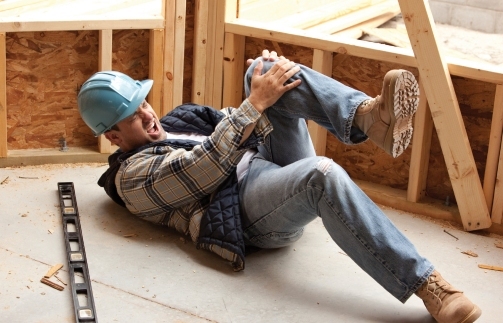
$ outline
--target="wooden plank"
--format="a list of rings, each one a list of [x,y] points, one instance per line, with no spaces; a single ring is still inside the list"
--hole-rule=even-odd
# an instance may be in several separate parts
[[[59,264],[59,263],[51,267],[48,271],[44,276],[45,278],[49,278],[51,277],[58,271],[62,268],[63,268],[63,264]]]
[[[0,158],[7,157],[8,152],[7,131],[7,95],[6,90],[7,86],[6,81],[6,33],[0,33]]]
[[[241,0],[239,4],[239,18],[252,19],[258,21],[267,22],[293,15],[297,13],[306,11],[313,8],[313,7],[320,6],[336,2],[348,2],[345,0],[318,0],[314,1],[310,0],[295,0],[294,5],[291,0],[279,0],[257,1],[245,1]]]
[[[363,29],[366,28],[378,27],[379,26],[393,18],[393,17],[397,15],[393,12],[380,15],[356,25],[342,30],[333,34],[337,36],[357,39],[363,36]]]
[[[35,4],[43,2],[48,2],[45,0],[25,0],[19,1],[0,1],[0,12],[7,11],[13,9],[25,7]]]
[[[98,152],[96,148],[82,147],[72,147],[71,149],[65,152],[60,151],[59,148],[37,149],[31,149],[9,150],[8,153],[7,158],[0,158],[0,168],[24,165],[60,164],[65,163],[107,163],[108,155]]]
[[[332,34],[351,27],[380,16],[385,15],[392,17],[400,13],[400,9],[396,0],[389,0],[373,5],[367,7],[344,15],[332,20],[308,28],[310,31],[320,33]]]
[[[206,71],[207,57],[209,53],[207,49],[208,31],[209,5],[208,1],[202,0],[195,0],[194,28],[194,32],[193,53],[194,51],[192,74],[192,102],[199,104],[205,104],[205,95]]]
[[[225,34],[224,57],[223,64],[224,68],[223,85],[223,98],[222,107],[239,107],[243,100],[243,82],[244,70],[245,40],[244,36],[227,33]]]
[[[412,2],[404,0],[399,0],[400,7],[416,58],[424,89],[426,93],[452,185],[459,208],[464,229],[469,231],[487,228],[492,224],[482,188],[462,117],[447,66],[440,54],[436,39],[433,19],[426,0]]]
[[[216,43],[215,45],[216,29],[216,4],[214,1],[212,6],[208,6],[207,14],[207,23],[206,28],[207,32],[207,36],[205,45],[206,59],[204,71],[204,74],[196,76],[200,78],[204,76],[204,104],[210,106],[214,106],[213,101],[214,82],[213,81],[215,70],[214,61],[215,63],[215,51]]]
[[[223,56],[224,40],[225,32],[224,34],[225,14],[225,4],[226,0],[217,0],[216,7],[215,24],[213,43],[214,43],[213,54],[213,75],[212,79],[213,89],[211,93],[211,105],[214,107],[219,109],[222,108],[222,97],[223,75]]]
[[[316,154],[319,156],[325,156],[326,150],[327,134],[327,130],[314,122],[315,121],[309,120],[308,123],[308,128],[315,150]],[[332,77],[332,71],[333,53],[331,52],[323,51],[315,49],[313,53],[313,63],[312,68],[317,71],[329,77]]]
[[[39,20],[35,21],[26,21],[0,22],[0,32],[17,32],[40,31],[58,31],[81,30],[97,30],[114,29],[118,30],[141,29],[155,29],[164,28],[164,19],[157,17],[150,17],[134,19],[103,19],[99,20],[91,16],[86,16],[79,20],[65,20],[43,21]]]
[[[185,35],[186,7],[185,0],[181,0],[171,1],[167,0],[165,4],[165,11],[164,16],[166,21],[164,35],[164,52],[163,95],[163,106],[162,114],[164,115],[178,105],[182,103],[183,93],[183,67],[184,63]]]
[[[112,41],[113,31],[110,29],[106,30],[99,30],[99,54],[98,69],[101,71],[112,70]],[[100,153],[104,153],[108,154],[112,152],[112,146],[109,140],[107,140],[103,134],[98,137],[98,145]]]
[[[306,47],[339,53],[381,61],[395,63],[413,67],[417,67],[417,62],[411,49],[399,48],[382,44],[373,43],[334,35],[325,35],[299,29],[274,27],[252,21],[240,19],[230,22],[226,22],[224,30],[228,33],[252,37]],[[453,75],[460,76],[492,83],[503,84],[503,72],[501,68],[486,64],[465,61],[456,58],[448,57],[448,61],[449,72]]]
[[[231,22],[235,20],[235,19],[239,17],[239,13],[240,9],[243,10],[243,0],[225,0],[225,22]]]
[[[410,161],[409,178],[407,193],[407,200],[413,202],[418,202],[425,194],[428,170],[431,142],[433,130],[433,122],[422,82],[422,81],[419,82],[420,94],[419,105],[414,120],[414,131],[412,143],[412,149]]]
[[[176,2],[167,0],[165,4],[164,21],[165,19],[164,40],[164,58],[163,93],[164,113],[171,111],[174,108],[173,103],[175,76],[175,64],[174,60],[175,46],[175,25],[176,23],[174,18],[176,14]]]
[[[186,31],[185,27],[186,21],[186,0],[176,0],[175,14],[174,39],[173,59],[174,65],[173,69],[175,77],[173,83],[173,87],[172,106],[175,107],[183,103],[183,81],[184,69],[185,47],[185,37]]]
[[[159,117],[163,117],[162,111],[163,101],[162,103],[163,96],[162,92],[163,86],[163,64],[164,60],[163,53],[164,55],[163,46],[164,30],[160,29],[150,30],[149,47],[149,78],[154,81],[152,88],[149,93],[147,99],[153,109]]]
[[[309,28],[328,21],[333,20],[363,9],[375,3],[379,3],[385,0],[377,0],[373,1],[367,0],[353,0],[351,1],[336,1],[320,6],[314,6],[310,9],[301,11],[286,17],[279,19],[273,19],[268,23],[284,26],[303,29]]]
[[[484,175],[483,188],[489,210],[492,210],[493,199],[503,199],[503,195],[495,195],[494,193],[498,167],[498,162],[500,158],[500,151],[502,143],[503,127],[503,85],[497,85],[496,89],[492,120],[491,127],[485,171]]]

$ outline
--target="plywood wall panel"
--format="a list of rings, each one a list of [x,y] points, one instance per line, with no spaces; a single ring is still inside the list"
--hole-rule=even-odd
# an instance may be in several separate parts
[[[80,84],[92,74],[97,69],[97,32],[91,31],[72,32],[41,32],[7,33],[7,103],[8,125],[8,149],[47,148],[59,147],[59,138],[64,137],[69,145],[82,146],[94,145],[96,141],[94,137],[81,121],[76,108],[76,95]]]
[[[85,147],[97,145],[97,140],[81,119],[78,112],[76,100],[81,84],[98,70],[98,31],[60,31],[56,32],[7,33],[7,90],[8,150],[16,149],[51,148],[59,147],[59,138],[65,138],[69,147]],[[149,34],[147,30],[120,30],[113,33],[113,69],[121,71],[136,79],[144,79],[148,77]]]

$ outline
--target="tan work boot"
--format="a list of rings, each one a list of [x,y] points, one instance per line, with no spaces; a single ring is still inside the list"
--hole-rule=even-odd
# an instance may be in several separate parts
[[[441,275],[435,270],[428,278],[426,282],[416,291],[416,295],[421,298],[430,314],[440,323],[471,323],[476,321],[481,315],[481,310],[466,297],[463,292],[456,289],[443,279]]]
[[[399,156],[408,146],[412,137],[413,130],[412,125],[412,118],[417,109],[419,98],[419,89],[418,84],[414,76],[411,72],[404,70],[391,70],[385,76],[381,95],[378,95],[376,98],[364,101],[357,109],[355,115],[354,124],[361,130],[378,146],[395,158]]]

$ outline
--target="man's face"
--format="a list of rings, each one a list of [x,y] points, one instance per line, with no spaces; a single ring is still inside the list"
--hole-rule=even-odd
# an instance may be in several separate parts
[[[162,127],[155,112],[149,104],[145,101],[143,101],[134,114],[116,124],[119,130],[111,130],[106,133],[106,137],[113,143],[117,145],[125,152],[139,147],[149,143],[166,139],[166,133]]]

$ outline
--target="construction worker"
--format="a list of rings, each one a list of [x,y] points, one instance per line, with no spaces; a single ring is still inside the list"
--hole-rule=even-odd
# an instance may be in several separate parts
[[[192,104],[181,105],[160,119],[145,99],[152,86],[152,80],[136,81],[121,73],[112,71],[96,73],[83,84],[78,97],[79,110],[83,119],[97,137],[102,134],[120,149],[109,157],[110,166],[98,182],[112,199],[142,219],[173,228],[191,238],[198,248],[209,250],[230,261],[236,271],[244,269],[246,251],[253,248],[277,248],[292,244],[300,238],[306,225],[319,216],[333,240],[367,273],[398,300],[404,302],[413,294],[419,296],[432,316],[439,322],[474,322],[482,313],[463,293],[446,282],[429,261],[420,255],[412,244],[359,188],[342,168],[330,159],[316,156],[306,126],[305,119],[314,120],[345,144],[357,144],[369,139],[395,158],[407,148],[412,135],[412,118],[418,106],[418,85],[412,73],[404,70],[392,70],[386,74],[381,95],[374,98],[303,66],[265,50],[262,57],[248,61],[250,66],[245,77],[246,98],[238,108],[213,109],[209,107]]]

